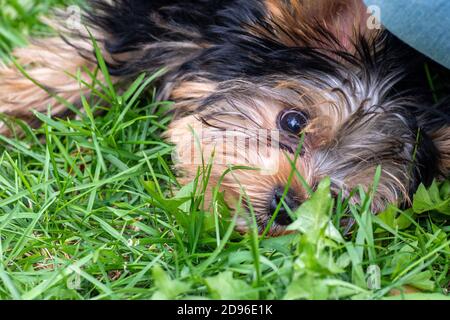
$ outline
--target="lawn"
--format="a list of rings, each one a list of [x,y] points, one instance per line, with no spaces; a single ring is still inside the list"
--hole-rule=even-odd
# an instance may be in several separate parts
[[[291,227],[300,232],[276,238],[262,238],[254,229],[244,236],[233,231],[235,222],[216,188],[213,207],[204,206],[204,185],[208,182],[205,174],[186,186],[180,186],[171,167],[172,148],[159,137],[171,119],[165,112],[172,103],[154,101],[152,82],[143,75],[123,94],[107,84],[101,90],[102,99],[84,99],[82,112],[74,119],[53,119],[44,114],[37,114],[43,125],[38,130],[25,127],[25,137],[17,138],[0,137],[0,299],[242,299],[449,299],[450,279],[450,182],[436,182],[429,188],[420,187],[411,208],[404,210],[391,206],[377,217],[370,212],[370,203],[374,190],[367,193],[357,190],[362,200],[360,206],[350,205],[345,200],[334,203],[329,191],[329,181],[325,179],[310,200],[295,213],[297,219]],[[8,54],[13,47],[25,45],[28,35],[41,36],[50,31],[39,21],[53,6],[69,3],[62,0],[0,0],[0,59],[9,60]],[[345,215],[357,221],[351,230],[343,230],[338,222]],[[430,87],[442,83],[432,69],[429,74]],[[207,163],[202,171],[209,171]]]

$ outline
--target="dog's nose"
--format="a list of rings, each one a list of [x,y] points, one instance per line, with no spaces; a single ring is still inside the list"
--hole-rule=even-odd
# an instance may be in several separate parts
[[[275,212],[278,205],[281,201],[283,195],[284,189],[283,187],[278,187],[274,190],[270,205],[270,213],[272,216]],[[277,224],[286,226],[292,223],[292,220],[287,211],[284,205],[282,204],[275,219]],[[299,202],[294,199],[293,193],[290,189],[283,200],[286,205],[293,211],[299,206]]]

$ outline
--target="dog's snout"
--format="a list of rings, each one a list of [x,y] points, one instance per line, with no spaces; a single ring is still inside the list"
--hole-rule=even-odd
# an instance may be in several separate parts
[[[273,215],[282,199],[285,202],[283,203],[293,211],[301,204],[295,199],[293,192],[289,190],[283,199],[284,188],[285,187],[278,187],[274,189],[274,191],[270,203],[270,207],[269,209],[270,215]],[[293,222],[285,206],[282,204],[275,219],[276,223],[283,225],[288,225]]]

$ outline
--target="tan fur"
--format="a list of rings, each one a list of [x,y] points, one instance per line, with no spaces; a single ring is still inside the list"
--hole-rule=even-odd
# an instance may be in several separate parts
[[[211,204],[212,188],[216,186],[224,176],[219,189],[224,192],[225,199],[228,205],[235,210],[245,207],[249,198],[261,232],[268,222],[265,212],[274,186],[286,186],[289,176],[293,175],[292,182],[289,188],[295,193],[297,201],[302,202],[309,196],[296,175],[289,160],[290,156],[278,149],[270,151],[265,154],[252,149],[255,145],[241,144],[234,144],[234,154],[225,154],[230,135],[220,130],[216,130],[202,125],[195,116],[188,116],[173,122],[165,135],[168,140],[176,145],[177,156],[176,169],[182,175],[180,183],[187,183],[193,180],[202,161],[201,157],[206,164],[212,164],[211,174],[205,196],[206,203]],[[299,159],[296,165],[296,169],[310,186],[318,182],[312,177],[313,172],[308,159]],[[245,232],[248,228],[249,210],[241,210],[237,228],[238,231]],[[284,227],[274,224],[269,232],[273,236],[285,233]],[[245,135],[250,137],[255,132],[256,128],[247,131],[231,133],[231,136]],[[250,169],[236,169],[223,176],[224,172],[232,166],[246,166]],[[274,172],[268,172],[264,169],[272,166],[279,168]],[[272,111],[268,107],[265,111]],[[268,144],[267,140],[262,142]],[[241,198],[242,203],[238,203]]]
[[[178,101],[174,112],[178,113],[191,112],[198,108],[200,102],[204,97],[209,95],[216,91],[217,87],[217,84],[207,80],[202,79],[198,79],[194,81],[190,80],[186,81],[181,81],[175,85],[170,94],[169,99],[174,101]]]
[[[93,71],[95,67],[93,63],[80,56],[76,49],[66,43],[60,38],[50,38],[37,41],[25,48],[16,49],[13,54],[18,64],[22,66],[32,81],[25,76],[19,69],[12,65],[0,67],[0,112],[9,116],[26,120],[32,118],[32,109],[44,113],[50,108],[52,115],[57,115],[65,111],[66,107],[54,97],[55,95],[71,103],[78,103],[80,96],[88,93],[88,89],[77,81],[77,77],[90,84],[93,80],[87,75],[83,68]],[[0,127],[0,134],[8,134],[8,127],[2,123]]]
[[[274,0],[266,0],[265,3],[269,13],[268,20],[273,29],[270,34],[265,30],[255,26],[257,32],[276,39],[286,45],[291,46],[299,46],[322,47],[324,44],[322,36],[316,32],[318,23],[323,26],[335,36],[339,43],[339,46],[346,48],[350,51],[354,50],[353,44],[356,30],[361,35],[368,37],[373,37],[379,31],[367,29],[367,20],[369,16],[366,11],[366,7],[361,0],[290,0],[286,1]],[[308,43],[299,43],[297,39],[306,39],[310,39]],[[337,48],[327,48],[330,49],[339,49]]]
[[[187,99],[199,99],[214,92],[218,86],[216,84],[206,80],[204,81],[186,81],[179,84],[172,92],[171,96],[174,100]]]

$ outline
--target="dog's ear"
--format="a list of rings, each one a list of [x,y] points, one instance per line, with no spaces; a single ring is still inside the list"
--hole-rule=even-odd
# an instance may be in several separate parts
[[[354,45],[361,38],[368,38],[375,37],[378,33],[380,28],[376,21],[364,4],[362,0],[289,0],[285,1],[275,0],[265,0],[269,22],[273,25],[278,39],[288,46],[302,46],[317,47],[332,46],[326,49],[344,49],[350,51],[355,49]]]

